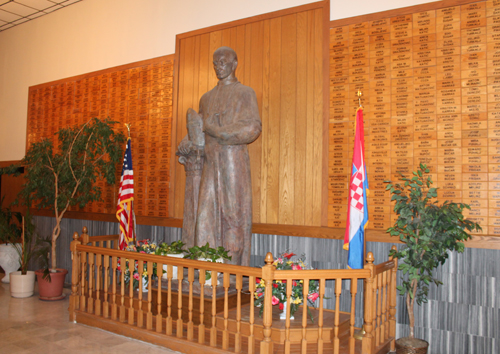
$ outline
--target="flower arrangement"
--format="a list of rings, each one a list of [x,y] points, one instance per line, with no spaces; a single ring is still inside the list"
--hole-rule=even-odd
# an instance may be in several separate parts
[[[307,266],[305,262],[305,255],[303,255],[299,258],[292,260],[292,257],[296,254],[285,252],[275,259],[273,264],[276,268],[276,270],[299,270],[314,269]],[[286,280],[273,280],[272,295],[272,306],[278,305],[280,311],[283,311],[287,300],[287,296],[286,291],[287,287]],[[303,285],[303,280],[293,280],[292,289],[290,296],[290,314],[292,318],[299,307],[304,302]],[[254,294],[255,300],[255,306],[260,307],[260,315],[262,315],[264,306],[263,306],[265,290],[265,284],[259,277],[256,282],[256,290]],[[316,280],[309,280],[309,293],[306,300],[314,307],[315,303],[319,296],[319,282]],[[308,313],[312,321],[314,322],[311,313],[308,307]]]
[[[158,247],[155,243],[148,240],[140,240],[134,245],[129,246],[125,249],[126,251],[135,252],[146,254],[155,254]],[[139,285],[140,275],[138,269],[138,262],[136,259],[133,270],[132,272],[129,263],[129,259],[125,259],[124,278],[125,284],[129,284],[132,277],[133,281],[133,287],[138,289]],[[148,285],[148,273],[146,267],[144,267],[142,275],[142,283],[144,287]],[[153,265],[153,270],[152,279],[156,279],[157,275],[157,265],[155,262]],[[118,264],[117,269],[120,273],[122,271],[122,267],[121,258],[118,258]]]
[[[157,247],[157,246],[154,242],[150,242],[150,241],[151,240],[147,239],[145,240],[141,240],[137,241],[135,247],[134,245],[126,247],[126,251],[131,251],[146,254],[155,254]]]

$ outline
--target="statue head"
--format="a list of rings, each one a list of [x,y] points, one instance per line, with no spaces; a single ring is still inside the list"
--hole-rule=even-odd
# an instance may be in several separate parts
[[[234,78],[238,62],[237,61],[237,55],[235,51],[231,48],[223,46],[219,48],[214,52],[213,57],[213,62],[214,68],[216,75],[219,80],[223,80],[227,78]]]

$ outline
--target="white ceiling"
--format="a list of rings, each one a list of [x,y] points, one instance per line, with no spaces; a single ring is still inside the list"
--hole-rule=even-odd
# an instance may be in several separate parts
[[[84,0],[9,0],[11,1],[4,0],[0,0],[0,32],[34,19],[78,2]]]

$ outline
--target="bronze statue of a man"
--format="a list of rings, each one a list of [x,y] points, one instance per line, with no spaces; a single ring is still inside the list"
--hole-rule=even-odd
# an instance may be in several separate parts
[[[217,86],[203,95],[199,104],[199,114],[189,108],[187,115],[188,133],[179,146],[179,154],[186,155],[193,151],[204,158],[198,197],[194,241],[196,245],[203,245],[208,241],[212,247],[223,246],[230,251],[233,264],[249,266],[250,262],[251,228],[252,224],[252,196],[249,158],[247,145],[257,139],[261,131],[261,124],[255,92],[252,88],[243,85],[236,79],[235,72],[238,64],[236,52],[228,47],[220,47],[213,53],[213,62],[215,73],[219,81]]]

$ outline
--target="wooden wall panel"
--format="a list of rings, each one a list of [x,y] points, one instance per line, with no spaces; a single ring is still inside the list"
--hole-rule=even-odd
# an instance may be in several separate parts
[[[347,201],[346,187],[350,172],[355,111],[358,106],[355,93],[362,90],[365,116],[365,145],[370,189],[369,204],[370,220],[369,229],[382,231],[391,225],[395,218],[389,194],[385,190],[384,180],[397,180],[399,172],[409,174],[424,162],[430,168],[440,201],[448,200],[470,204],[472,209],[464,214],[482,225],[482,236],[500,236],[500,205],[498,201],[500,187],[499,168],[500,105],[499,92],[500,72],[497,58],[500,52],[500,39],[497,28],[500,21],[500,1],[468,2],[454,6],[440,8],[437,4],[428,10],[383,18],[372,16],[361,21],[332,27],[330,33],[330,90],[328,227],[344,227]]]
[[[54,135],[60,128],[83,124],[93,117],[106,118],[122,123],[116,129],[126,133],[123,123],[131,123],[131,131],[135,180],[135,209],[137,217],[169,217],[169,210],[168,206],[170,181],[171,141],[172,134],[173,78],[174,56],[166,56],[122,66],[30,87],[28,105],[27,146],[46,137],[57,139]],[[88,214],[114,214],[116,210],[118,185],[109,186],[102,179],[96,183],[102,190],[102,201],[90,203],[83,209],[73,207],[70,211]],[[121,172],[120,165],[117,174],[118,182]]]
[[[180,35],[177,39],[178,70],[179,77],[176,138],[173,146],[174,150],[186,134],[185,115],[188,108],[198,109],[198,101],[202,94],[215,86],[217,81],[211,63],[212,53],[221,45],[231,46],[238,54],[238,66],[236,74],[240,82],[255,89],[263,125],[262,135],[249,148],[251,162],[253,197],[253,223],[288,225],[321,226],[322,196],[322,175],[323,159],[326,143],[322,137],[325,116],[323,108],[323,84],[325,51],[323,30],[327,24],[325,13],[328,2],[320,2],[283,11]],[[175,167],[175,189],[173,199],[173,216],[182,219],[185,178],[183,167],[178,163]],[[196,66],[197,59],[192,57],[207,53],[201,48],[208,48],[208,65],[201,67]]]

